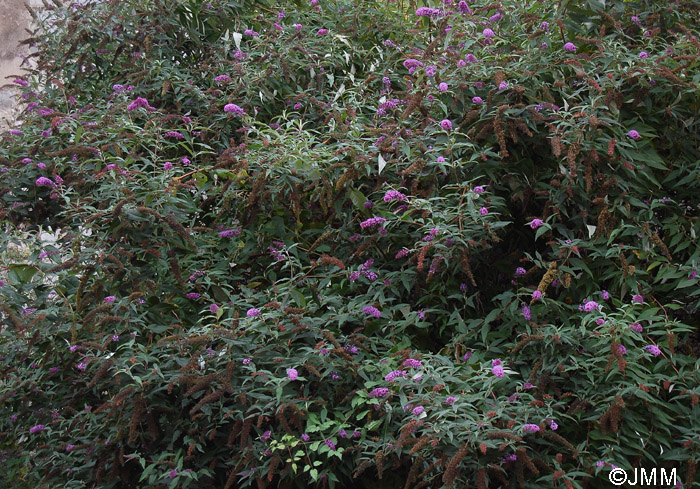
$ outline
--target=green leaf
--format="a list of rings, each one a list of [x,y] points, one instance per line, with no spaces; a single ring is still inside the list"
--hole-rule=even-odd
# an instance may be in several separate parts
[[[75,132],[74,139],[74,143],[76,146],[79,145],[80,140],[83,132],[83,128],[82,125],[78,125]]]
[[[10,269],[9,276],[12,281],[16,283],[26,284],[30,282],[32,278],[37,271],[36,267],[23,264],[10,264],[9,267]]]
[[[229,300],[229,296],[228,295],[223,288],[217,285],[211,285],[210,290],[217,302],[225,303]]]
[[[364,203],[367,202],[367,198],[359,191],[353,188],[350,193],[350,198],[354,206],[360,209],[364,209]]]
[[[676,289],[679,289],[695,285],[696,286],[700,285],[700,282],[696,279],[685,279],[681,281],[676,285]]]
[[[305,308],[307,304],[306,300],[303,294],[296,289],[292,288],[290,288],[290,293],[294,299],[294,300],[299,308]]]
[[[140,482],[146,479],[156,466],[156,464],[152,464],[145,468],[145,469],[142,473],[140,478],[139,481]]]
[[[551,231],[551,226],[547,225],[549,224],[544,224],[537,229],[535,236],[535,240],[536,240],[545,233],[549,231]]]
[[[487,337],[489,330],[489,326],[490,322],[494,320],[501,312],[499,309],[493,309],[487,316],[484,320],[481,331],[482,340],[485,344],[487,341]]]

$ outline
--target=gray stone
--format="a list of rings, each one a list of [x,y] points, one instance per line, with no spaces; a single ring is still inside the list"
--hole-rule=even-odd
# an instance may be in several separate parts
[[[0,9],[0,130],[6,129],[17,116],[16,97],[18,91],[12,83],[13,78],[24,74],[21,64],[23,60],[19,55],[28,55],[30,51],[28,46],[20,46],[19,42],[31,36],[28,30],[31,24],[31,17],[24,5],[26,0],[2,0],[2,9]],[[34,6],[40,5],[39,1],[31,0],[30,4]]]

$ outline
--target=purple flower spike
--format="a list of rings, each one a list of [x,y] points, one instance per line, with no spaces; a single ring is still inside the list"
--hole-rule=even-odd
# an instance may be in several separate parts
[[[56,185],[51,179],[42,176],[36,179],[35,184],[38,186],[43,186],[53,188],[57,187],[56,186]]]
[[[238,116],[242,116],[245,115],[245,111],[239,106],[235,104],[228,104],[224,106],[224,111],[227,113],[231,113]]]
[[[133,111],[139,108],[145,108],[148,110],[157,110],[153,107],[151,107],[146,99],[141,97],[137,97],[134,101],[130,103],[127,107],[128,111]]]
[[[368,395],[369,398],[382,398],[386,397],[389,393],[389,389],[388,388],[380,387],[381,388],[376,388],[371,391]]]
[[[531,229],[535,230],[542,226],[545,223],[541,220],[539,219],[533,219],[530,224]]]
[[[403,367],[416,368],[420,368],[422,364],[423,363],[419,360],[411,358],[407,358],[402,364]]]
[[[503,366],[499,363],[500,364],[495,364],[492,368],[492,372],[495,377],[500,378],[504,377],[504,373]]]
[[[361,310],[367,315],[368,315],[372,316],[376,318],[380,318],[381,316],[381,311],[380,311],[376,308],[372,306],[366,306]]]

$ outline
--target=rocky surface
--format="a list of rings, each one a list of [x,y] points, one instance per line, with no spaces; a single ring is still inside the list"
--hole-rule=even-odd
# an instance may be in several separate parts
[[[31,17],[24,5],[26,0],[3,0],[0,12],[0,129],[4,129],[10,125],[17,115],[16,102],[17,89],[12,85],[12,80],[23,73],[21,65],[23,60],[21,56],[29,55],[29,48],[25,46],[20,46],[19,42],[30,36],[29,28],[31,23]],[[28,3],[34,6],[40,5],[40,1],[32,0]]]

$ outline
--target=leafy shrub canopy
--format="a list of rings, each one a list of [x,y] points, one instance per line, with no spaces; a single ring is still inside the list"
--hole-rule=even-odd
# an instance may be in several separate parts
[[[0,439],[7,468],[0,477],[13,487],[384,487],[597,487],[615,466],[677,469],[678,482],[693,486],[700,429],[698,366],[700,155],[698,148],[698,6],[693,2],[615,1],[473,1],[427,6],[375,2],[241,3],[230,0],[124,0],[53,6],[35,13],[38,68],[21,84],[26,108],[21,126],[4,134],[0,157],[0,213],[4,221],[4,276],[0,290]]]

